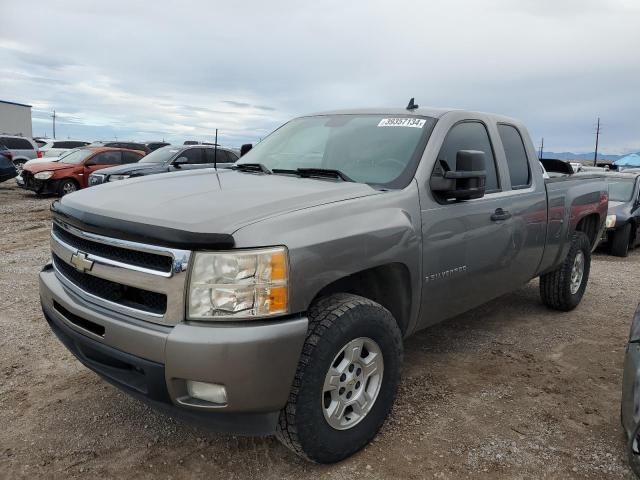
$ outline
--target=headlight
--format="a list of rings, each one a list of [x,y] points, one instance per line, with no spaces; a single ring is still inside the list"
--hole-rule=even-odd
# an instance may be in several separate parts
[[[288,254],[285,247],[228,252],[196,252],[192,261],[188,295],[188,318],[193,320],[220,319],[230,320],[263,317],[288,313]]]
[[[42,172],[36,173],[34,176],[35,179],[42,180],[46,180],[52,177],[53,173],[52,171],[44,171]]]
[[[616,221],[616,215],[607,215],[605,224],[606,228],[611,228],[615,227]]]
[[[126,179],[130,178],[130,175],[110,175],[108,179],[110,181],[117,181]]]

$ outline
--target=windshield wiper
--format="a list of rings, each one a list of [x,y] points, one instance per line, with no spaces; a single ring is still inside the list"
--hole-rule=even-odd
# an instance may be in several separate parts
[[[334,169],[314,168],[299,168],[295,169],[273,169],[273,173],[278,174],[278,173],[287,174],[295,174],[306,178],[313,177],[338,178],[347,182],[353,182],[355,181],[339,170]]]
[[[270,174],[273,172],[269,168],[264,165],[260,163],[237,163],[230,168],[235,169],[242,171],[251,172],[261,172],[266,174]]]

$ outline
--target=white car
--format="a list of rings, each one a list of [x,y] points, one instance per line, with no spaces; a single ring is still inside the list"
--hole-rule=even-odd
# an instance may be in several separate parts
[[[49,140],[44,146],[40,147],[40,151],[42,152],[44,157],[58,157],[62,154],[70,150],[88,145],[90,142],[75,140]]]

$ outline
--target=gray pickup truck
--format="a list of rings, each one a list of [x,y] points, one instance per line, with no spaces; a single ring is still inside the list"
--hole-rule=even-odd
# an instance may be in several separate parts
[[[551,308],[566,311],[578,306],[587,285],[591,254],[604,228],[608,201],[606,180],[596,175],[568,176],[545,180],[526,129],[520,122],[502,116],[464,111],[409,108],[331,112],[297,118],[280,127],[230,168],[175,173],[122,181],[68,195],[52,204],[51,261],[40,274],[41,300],[45,318],[56,335],[81,362],[118,387],[174,415],[225,431],[248,434],[275,434],[296,453],[318,463],[337,462],[364,447],[377,433],[392,407],[400,378],[404,337],[514,290],[539,276],[542,301]]]

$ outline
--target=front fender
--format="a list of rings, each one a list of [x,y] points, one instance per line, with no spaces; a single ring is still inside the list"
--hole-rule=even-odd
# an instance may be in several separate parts
[[[403,264],[409,272],[412,292],[409,325],[409,331],[417,318],[421,280],[421,227],[417,188],[414,182],[401,191],[386,191],[376,195],[332,203],[300,210],[263,220],[241,228],[233,234],[237,248],[283,245],[288,247],[290,264],[290,303],[292,314],[306,311],[315,297],[323,288],[337,280],[373,267],[395,263]]]

